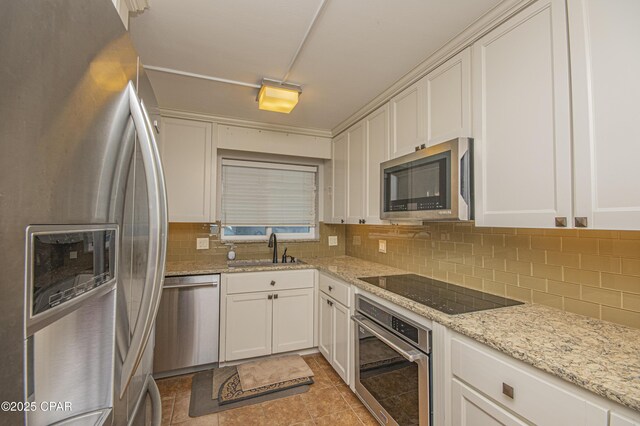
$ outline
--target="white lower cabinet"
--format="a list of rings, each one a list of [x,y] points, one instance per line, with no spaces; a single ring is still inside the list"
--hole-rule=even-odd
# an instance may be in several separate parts
[[[313,345],[314,323],[313,319],[314,305],[314,291],[312,287],[307,289],[289,290],[274,293],[273,306],[273,338],[272,353],[280,353],[312,347]]]
[[[319,350],[344,381],[349,385],[350,363],[352,354],[351,347],[350,329],[351,325],[349,308],[339,301],[349,304],[350,298],[343,299],[340,295],[350,291],[350,286],[320,274],[320,288],[318,300],[319,324],[319,337],[318,344]],[[326,292],[335,292],[337,299],[331,296]]]
[[[610,418],[609,426],[640,426],[640,418],[637,418],[634,420],[618,414],[619,413],[612,412]]]
[[[272,299],[268,299],[268,295],[263,292],[258,293],[235,294],[226,296],[226,360],[231,360],[247,358],[272,354],[272,312],[273,308]]]
[[[220,341],[220,358],[221,362],[243,359],[310,348],[315,345],[315,299],[315,270],[296,270],[294,271],[283,271],[223,274]]]
[[[452,392],[452,417],[453,425],[468,426],[498,426],[502,425],[511,426],[523,426],[527,424],[505,410],[497,404],[471,388],[454,378],[451,385]]]
[[[450,399],[449,424],[453,426],[528,425],[638,426],[640,422],[640,414],[553,376],[457,333],[452,333],[450,341]]]

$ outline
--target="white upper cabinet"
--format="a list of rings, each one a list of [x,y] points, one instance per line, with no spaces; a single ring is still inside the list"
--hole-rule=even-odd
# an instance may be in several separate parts
[[[389,158],[395,158],[413,152],[416,146],[426,143],[426,131],[425,94],[425,80],[424,78],[394,97],[389,101],[390,125]]]
[[[576,218],[585,218],[587,228],[640,230],[640,168],[637,163],[640,156],[640,135],[637,130],[637,123],[640,116],[640,56],[638,52],[640,40],[640,2],[636,0],[569,0],[568,5],[572,68],[571,72],[573,105],[575,212]],[[578,220],[575,226],[584,225],[584,220]]]
[[[476,223],[480,226],[552,228],[556,226],[556,217],[570,225],[572,204],[571,129],[567,32],[564,0],[539,0],[485,35],[473,45],[473,135],[475,139],[475,157]]]
[[[387,161],[387,149],[389,137],[389,114],[388,105],[385,105],[372,113],[364,119],[365,131],[365,165],[364,196],[365,200],[364,207],[364,219],[366,223],[375,224],[384,222],[380,219],[381,203],[380,197],[381,193],[380,186],[380,163]]]
[[[365,183],[365,129],[364,122],[360,121],[347,131],[348,154],[347,169],[347,192],[346,196],[347,214],[347,223],[352,224],[361,223],[364,216],[364,209],[365,195],[363,190]]]
[[[215,187],[213,183],[215,179],[216,151],[212,136],[212,124],[207,122],[170,118],[162,118],[163,129],[160,147],[160,152],[166,180],[169,222],[215,222]]]
[[[463,51],[449,60],[427,75],[425,81],[426,108],[427,118],[426,126],[427,132],[427,147],[458,137],[471,137],[471,86],[470,82],[471,76],[471,60],[470,47]]]
[[[346,217],[346,198],[348,147],[347,133],[346,132],[336,137],[332,142],[332,172],[331,203],[331,223],[345,223]]]

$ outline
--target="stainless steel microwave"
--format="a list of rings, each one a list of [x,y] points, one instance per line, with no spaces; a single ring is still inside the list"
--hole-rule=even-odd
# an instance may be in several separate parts
[[[473,140],[469,138],[459,138],[417,150],[410,154],[381,163],[381,219],[392,220],[431,221],[435,220],[462,221],[473,219]]]

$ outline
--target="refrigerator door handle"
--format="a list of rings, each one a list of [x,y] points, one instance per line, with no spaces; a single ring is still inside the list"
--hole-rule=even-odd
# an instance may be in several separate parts
[[[162,400],[160,392],[158,387],[153,377],[149,376],[149,386],[148,390],[151,398],[152,404],[152,417],[151,422],[152,426],[160,426],[162,419]]]
[[[141,410],[145,410],[146,395],[150,396],[152,412],[150,425],[155,426],[160,426],[162,422],[162,398],[158,387],[155,381],[151,375],[148,375],[143,386],[143,391],[139,396],[131,412],[133,413],[132,418],[128,420],[127,426],[132,426],[135,424]]]
[[[135,328],[132,334],[128,352],[123,362],[120,384],[120,398],[122,398],[141,360],[152,329],[159,305],[162,289],[165,267],[167,227],[168,229],[166,191],[159,153],[150,122],[143,105],[137,95],[133,85],[130,81],[126,89],[129,95],[129,101],[130,111],[138,137],[146,181],[148,186],[149,226],[149,240],[148,257],[146,271],[146,280]]]

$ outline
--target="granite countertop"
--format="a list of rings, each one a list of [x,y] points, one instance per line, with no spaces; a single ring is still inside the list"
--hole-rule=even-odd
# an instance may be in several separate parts
[[[167,275],[181,275],[190,274],[314,268],[350,283],[361,289],[387,300],[540,369],[635,410],[640,411],[640,330],[627,327],[562,311],[541,305],[528,304],[457,315],[449,315],[362,281],[358,277],[408,273],[403,270],[347,256],[305,259],[304,264],[241,268],[230,268],[225,265],[205,265],[181,262],[167,265]]]
[[[290,263],[284,264],[280,263],[263,266],[228,266],[226,261],[218,263],[216,262],[186,262],[176,261],[166,263],[165,276],[198,275],[228,273],[251,272],[255,272],[273,270],[317,269],[316,267],[305,262]]]

